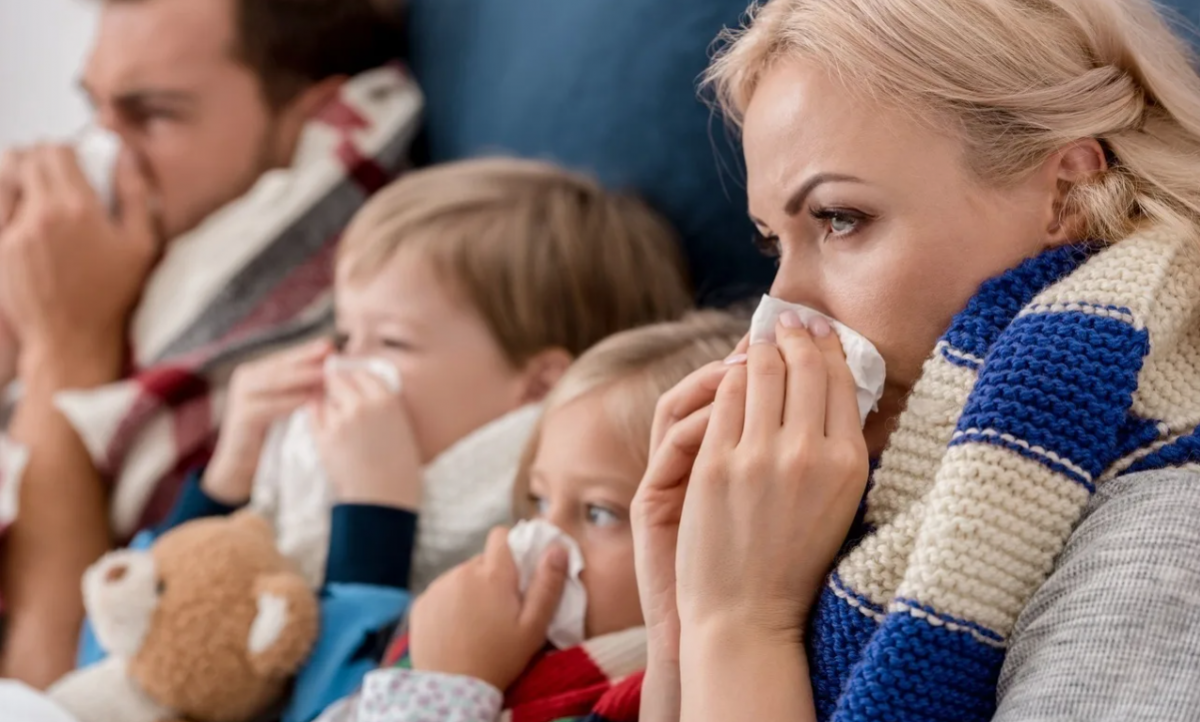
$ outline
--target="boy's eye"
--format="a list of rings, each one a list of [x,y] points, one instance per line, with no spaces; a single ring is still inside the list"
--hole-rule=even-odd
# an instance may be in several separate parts
[[[621,524],[621,518],[619,514],[612,510],[595,504],[589,504],[587,507],[588,522],[596,526],[605,527],[615,526]]]
[[[381,338],[380,343],[383,347],[395,350],[411,350],[411,344],[404,340],[396,338]]]
[[[535,494],[530,493],[528,499],[529,506],[533,511],[534,515],[538,517],[544,517],[548,515],[550,507],[548,500]]]

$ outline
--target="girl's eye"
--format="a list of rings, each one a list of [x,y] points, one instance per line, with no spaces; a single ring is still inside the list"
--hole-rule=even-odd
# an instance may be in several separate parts
[[[781,254],[780,239],[775,235],[768,235],[761,232],[762,231],[755,230],[753,238],[753,242],[760,253],[769,258],[779,258]]]
[[[333,339],[335,350],[342,353],[348,345],[349,341],[349,335],[342,332],[338,332],[334,334]]]
[[[616,512],[601,506],[590,504],[587,507],[588,522],[593,525],[603,527],[609,527],[618,525],[621,521],[620,517]]]

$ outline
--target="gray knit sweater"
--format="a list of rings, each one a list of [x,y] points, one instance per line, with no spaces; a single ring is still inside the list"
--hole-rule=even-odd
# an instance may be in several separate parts
[[[1158,722],[1200,720],[1200,472],[1161,470],[1120,478],[1100,487],[1073,533],[1049,578],[1027,605],[1016,626],[998,688],[998,710],[993,722],[1065,722],[1069,721]]]

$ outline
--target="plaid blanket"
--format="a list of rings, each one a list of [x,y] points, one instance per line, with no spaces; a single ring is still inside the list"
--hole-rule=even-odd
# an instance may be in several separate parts
[[[170,242],[163,260],[152,274],[130,327],[131,371],[126,379],[100,388],[59,394],[56,403],[76,429],[100,471],[114,483],[110,522],[117,537],[126,538],[164,517],[189,469],[206,462],[214,447],[228,376],[236,365],[252,357],[325,331],[332,320],[333,255],[340,233],[369,196],[406,168],[408,148],[419,124],[422,96],[404,69],[388,65],[348,80],[336,99],[305,127],[291,168],[267,172],[247,194],[214,214],[195,230]],[[0,531],[12,520],[23,457],[14,443],[0,443]]]
[[[518,681],[505,692],[504,709],[500,717],[503,722],[637,722],[641,684],[645,665],[646,639],[644,628],[635,628],[587,640],[579,646],[560,651],[549,647],[534,659]],[[384,656],[383,667],[410,668],[407,636],[399,636]]]

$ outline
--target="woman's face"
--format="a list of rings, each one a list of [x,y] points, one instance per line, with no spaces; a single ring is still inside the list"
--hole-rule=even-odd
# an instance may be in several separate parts
[[[1063,240],[1057,227],[1058,169],[1049,164],[1014,186],[998,189],[986,186],[967,169],[961,142],[881,103],[865,101],[814,66],[798,62],[779,63],[762,80],[747,109],[743,126],[750,212],[767,245],[781,254],[772,295],[817,308],[865,335],[879,348],[887,363],[887,387],[879,412],[867,421],[866,436],[873,456],[881,452],[896,415],[942,332],[984,281]]]

